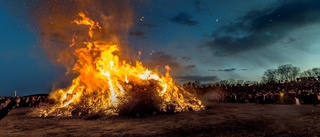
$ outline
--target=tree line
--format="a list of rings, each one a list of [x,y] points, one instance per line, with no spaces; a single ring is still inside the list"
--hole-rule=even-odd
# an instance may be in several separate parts
[[[305,71],[301,72],[301,69],[291,64],[284,64],[286,65],[281,65],[276,68],[271,69],[267,69],[263,74],[262,76],[261,83],[278,82],[294,81],[298,78],[304,78],[309,77],[320,78],[320,68],[315,68],[309,69]],[[254,81],[236,80],[232,78],[224,80],[222,80],[216,83],[220,84],[224,84],[228,85],[229,84],[233,85],[237,84],[244,85],[242,84],[249,85],[257,84],[260,82]]]
[[[278,68],[274,69],[267,69],[264,73],[262,77],[262,82],[264,83],[273,82],[277,82],[294,81],[298,78],[307,77],[313,77],[317,78],[320,77],[320,68],[314,68],[301,72],[300,73],[300,68],[297,67],[292,65],[293,64],[287,64],[283,65],[278,66]]]

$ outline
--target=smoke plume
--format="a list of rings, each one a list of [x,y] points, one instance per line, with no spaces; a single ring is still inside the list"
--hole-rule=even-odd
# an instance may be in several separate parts
[[[53,1],[37,2],[32,11],[38,26],[39,36],[43,47],[48,54],[53,63],[64,66],[69,73],[76,62],[76,59],[74,54],[77,49],[87,46],[84,42],[89,39],[103,41],[107,43],[120,45],[121,53],[117,53],[122,57],[130,52],[126,47],[126,38],[129,30],[133,24],[133,12],[129,2],[124,0],[111,1],[85,0],[78,1],[74,0],[69,1]],[[79,19],[79,13],[83,13],[87,16],[98,22],[98,24],[102,29],[92,30],[96,33],[91,39],[86,32],[88,28],[85,26],[74,25],[74,20]]]

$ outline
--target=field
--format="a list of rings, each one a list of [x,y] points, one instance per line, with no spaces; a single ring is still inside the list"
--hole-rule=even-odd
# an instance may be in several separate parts
[[[197,112],[190,111],[181,113],[161,115],[154,115],[146,117],[127,117],[115,116],[111,117],[86,119],[65,117],[50,117],[44,118],[27,116],[29,112],[33,111],[33,108],[19,108],[15,109],[5,118],[0,121],[0,130],[1,136],[89,136],[104,136],[108,137],[117,136],[186,136],[268,136],[320,136],[320,108],[310,105],[270,105],[248,104],[211,104],[208,110]]]

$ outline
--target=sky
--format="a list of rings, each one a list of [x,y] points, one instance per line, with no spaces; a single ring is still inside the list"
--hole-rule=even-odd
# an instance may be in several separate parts
[[[302,71],[319,66],[320,62],[320,7],[320,2],[316,0],[226,0],[138,0],[129,2],[133,15],[132,19],[133,25],[127,30],[126,45],[135,53],[141,52],[141,61],[150,68],[163,67],[168,64],[171,68],[171,74],[177,82],[198,81],[209,83],[231,78],[236,79],[255,81],[260,81],[264,71],[268,69],[276,68],[280,65],[289,64],[299,67]],[[40,3],[36,0],[0,0],[0,96],[12,95],[15,90],[21,95],[44,93],[49,93],[54,86],[67,81],[64,79],[65,69],[52,61],[46,51],[42,42],[44,33],[39,33],[39,23],[35,19],[35,14],[43,12],[51,13],[50,6],[46,7],[48,11],[40,11],[46,8],[38,8],[47,1]],[[125,11],[127,7],[119,6],[117,10]],[[65,12],[61,14],[69,14]]]

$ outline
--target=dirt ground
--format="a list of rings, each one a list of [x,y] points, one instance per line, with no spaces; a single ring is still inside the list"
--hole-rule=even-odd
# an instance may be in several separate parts
[[[108,137],[117,136],[192,136],[255,136],[308,136],[312,137],[316,136],[320,136],[320,108],[309,105],[270,105],[248,104],[211,104],[208,110],[197,112],[192,111],[180,113],[161,115],[156,115],[145,117],[124,117],[116,116],[105,118],[92,119],[88,120],[79,118],[61,117],[48,117],[44,118],[27,116],[27,114],[32,111],[32,108],[18,108],[14,110],[5,118],[0,121],[0,135],[3,136],[76,136],[104,136]]]

